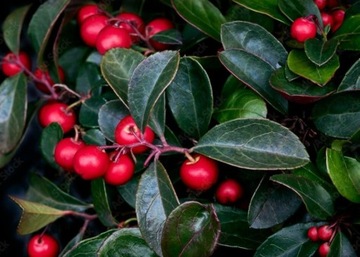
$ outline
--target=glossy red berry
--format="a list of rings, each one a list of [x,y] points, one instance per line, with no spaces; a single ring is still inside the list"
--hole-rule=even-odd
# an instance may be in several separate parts
[[[168,30],[173,29],[174,27],[173,23],[169,20],[165,18],[158,18],[151,21],[146,25],[145,30],[146,38],[150,38],[150,43],[154,48],[156,50],[163,50],[168,49],[169,45],[158,42],[155,41],[151,39],[151,37],[158,33]]]
[[[333,232],[333,230],[330,226],[326,225],[325,225],[318,227],[318,235],[320,240],[325,241],[329,241],[332,236]]]
[[[309,228],[307,232],[307,235],[310,240],[314,242],[318,241],[319,239],[318,232],[318,228],[315,226],[313,226]]]
[[[330,246],[328,242],[325,242],[323,243],[319,246],[318,251],[320,257],[324,257],[328,256],[328,255],[330,251]]]
[[[116,186],[124,185],[125,184],[129,181],[130,181],[134,174],[135,169],[135,165],[134,162],[130,156],[126,155],[121,155],[115,162],[111,162],[104,176],[105,181],[109,184]]]
[[[123,118],[117,125],[115,129],[115,140],[119,145],[123,145],[127,146],[139,143],[139,140],[144,140],[149,143],[153,142],[155,138],[155,134],[149,126],[146,127],[144,133],[141,133],[140,129],[137,126],[133,118],[129,115]],[[138,146],[132,147],[132,152],[135,154],[143,153],[149,148],[143,144]]]
[[[108,155],[102,150],[98,147],[94,145],[87,145],[78,150],[74,157],[73,163],[74,167],[74,171],[79,175],[85,180],[92,180],[103,176],[106,172],[110,163]]]
[[[87,18],[93,15],[97,14],[101,14],[102,12],[102,11],[97,4],[89,4],[82,6],[78,11],[77,16],[77,20],[79,24],[80,24]]]
[[[137,42],[139,40],[139,36],[138,34],[139,32],[142,36],[144,34],[145,30],[145,25],[143,19],[138,15],[134,13],[126,12],[124,12],[117,15],[116,18],[120,20],[119,28],[120,27],[126,29],[129,33],[131,37],[133,42]]]
[[[193,190],[200,191],[205,191],[209,189],[217,182],[218,176],[218,167],[217,162],[207,157],[202,155],[197,154],[193,156],[194,160],[195,161],[187,160],[181,165],[180,170],[180,177],[184,184],[189,188]]]
[[[17,57],[17,55],[13,53],[7,53],[5,56],[2,61],[2,66],[1,64],[2,72],[7,76],[13,76],[17,74],[23,70],[24,69],[15,62],[21,62],[21,64],[29,70],[31,69],[31,61],[29,55],[25,52],[20,52]]]
[[[334,32],[339,29],[339,28],[342,24],[344,20],[345,16],[345,11],[342,9],[335,9],[331,14],[331,15],[333,19],[333,26],[331,28],[332,32]]]
[[[290,31],[291,37],[295,39],[299,42],[304,42],[309,39],[313,38],[316,36],[317,30],[316,24],[312,21],[306,18],[302,17],[295,19],[291,26]]]
[[[314,0],[314,2],[318,8],[319,10],[323,10],[327,5],[327,0]]]
[[[38,235],[34,235],[30,240],[27,247],[28,256],[31,257],[55,257],[58,255],[59,249],[59,245],[55,238],[50,235],[46,234],[41,235],[39,233]]]
[[[80,33],[81,37],[85,43],[89,46],[94,47],[96,46],[96,43],[97,37],[100,32],[108,23],[108,18],[106,15],[102,14],[96,14],[91,16],[90,16],[83,21],[80,28]]]
[[[102,55],[106,53],[106,51],[107,51],[114,48],[130,48],[132,44],[132,40],[129,33],[126,29],[118,27],[111,25],[107,25],[100,31],[97,37],[96,44],[97,51]]]
[[[239,200],[243,195],[244,193],[243,187],[235,180],[233,179],[227,179],[220,184],[216,190],[216,191],[215,195],[218,202],[225,205],[228,204],[232,204]]]
[[[55,83],[50,74],[48,70],[44,70],[40,68],[37,68],[34,73],[35,77],[39,80],[43,80],[47,82],[49,85],[53,86]],[[44,93],[49,94],[50,92],[46,85],[43,83],[39,82],[35,82],[35,86],[41,91]],[[58,69],[58,80],[56,80],[57,82],[62,83],[65,81],[65,74],[63,68],[59,66]]]
[[[323,24],[324,29],[326,26],[330,26],[330,28],[332,28],[334,23],[333,16],[330,14],[326,12],[321,12],[321,16]]]
[[[39,120],[41,127],[45,127],[49,125],[54,122],[57,122],[61,127],[64,133],[66,133],[73,129],[73,128],[76,123],[76,116],[75,112],[71,109],[67,110],[68,106],[67,104],[55,101],[51,101],[43,105],[40,109],[38,115]]]
[[[74,156],[77,152],[79,150],[86,145],[85,144],[84,142],[80,140],[75,141],[73,138],[64,138],[58,142],[55,148],[54,155],[55,162],[66,171],[73,171],[73,162]]]

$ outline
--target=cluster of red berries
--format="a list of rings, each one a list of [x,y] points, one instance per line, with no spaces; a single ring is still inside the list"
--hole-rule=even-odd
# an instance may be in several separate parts
[[[339,29],[342,24],[345,17],[345,10],[340,5],[339,0],[313,0],[320,11],[321,16],[323,25],[323,28],[329,26],[331,31],[334,32]],[[318,29],[317,23],[315,20],[313,15],[306,17],[300,17],[294,20],[291,26],[290,31],[291,37],[295,39],[299,42],[304,42],[309,39],[316,37]]]
[[[59,249],[59,245],[56,239],[52,236],[48,234],[37,234],[33,236],[32,236],[28,243],[27,250],[28,256],[31,257],[54,257],[58,256]]]
[[[307,232],[307,235],[310,240],[314,242],[322,242],[319,246],[318,251],[320,257],[326,257],[328,254],[330,250],[330,242],[334,235],[334,231],[332,227],[328,225],[323,225],[318,227],[314,226],[310,227]]]
[[[141,42],[145,42],[147,45],[156,50],[164,50],[168,48],[168,45],[152,40],[151,37],[156,34],[163,31],[169,30],[174,28],[173,22],[165,18],[158,18],[153,20],[146,24],[140,16],[134,13],[124,12],[119,14],[114,17],[108,14],[97,5],[95,4],[88,4],[80,8],[77,14],[77,20],[80,27],[80,33],[81,37],[86,44],[91,47],[95,47],[99,53],[103,55],[107,51],[113,48],[129,48],[134,44]]]

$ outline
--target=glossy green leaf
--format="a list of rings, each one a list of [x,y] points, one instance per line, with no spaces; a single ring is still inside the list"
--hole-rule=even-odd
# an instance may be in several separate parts
[[[353,51],[360,51],[360,34],[353,34],[355,35],[350,34],[341,38],[340,44],[338,48],[340,49],[338,50]]]
[[[61,16],[63,12],[70,2],[70,0],[59,0],[55,1],[47,1],[41,4],[34,14],[32,16],[28,29],[28,35],[33,47],[37,54],[38,64],[42,63],[43,55],[48,42],[54,27],[55,27],[57,21]]]
[[[314,223],[304,224],[299,223],[295,225],[288,227],[283,228],[278,231],[269,237],[257,250],[254,257],[263,257],[286,256],[313,256],[316,252],[318,248],[318,244],[314,244],[307,236],[307,231],[309,227],[314,226]]]
[[[358,183],[360,179],[358,172],[359,171],[360,163],[355,159],[350,158],[343,155],[341,151],[330,149],[326,149],[326,160],[327,170],[333,183],[341,195],[351,201],[356,203],[360,203],[360,187]]]
[[[238,119],[223,123],[214,127],[200,139],[198,143],[193,149],[194,151],[205,155],[216,160],[238,167],[250,169],[270,170],[275,169],[291,169],[305,165],[310,160],[304,146],[297,137],[291,131],[275,122],[264,119]]]
[[[269,182],[268,177],[264,177],[257,188],[253,195],[249,206],[248,215],[248,222],[251,228],[258,229],[270,228],[281,223],[285,221],[289,218],[297,211],[301,204],[300,198],[292,191],[287,188],[275,185],[273,183]]]
[[[146,170],[141,177],[136,194],[136,210],[137,218],[140,230],[145,240],[156,253],[161,256],[162,255],[161,244],[161,238],[163,234],[164,225],[167,218],[174,209],[179,205],[179,201],[166,171],[160,162],[153,162]]]
[[[95,128],[99,126],[98,123],[98,115],[99,109],[107,102],[101,97],[91,97],[84,102],[82,103],[79,114],[79,120],[80,124],[84,127],[91,128]]]
[[[170,45],[181,45],[182,43],[182,37],[181,33],[177,30],[173,29],[169,29],[171,30],[168,30],[157,33],[151,37],[151,39],[157,42],[159,42]]]
[[[124,228],[122,229],[114,229],[108,230],[100,234],[95,237],[89,238],[82,241],[71,251],[65,254],[64,257],[105,257],[109,256],[116,257],[137,257],[141,256],[148,257],[157,257],[157,255],[151,250],[143,239],[138,228]]]
[[[102,59],[100,67],[101,67],[101,72],[103,76],[115,93],[119,98],[126,106],[128,103],[128,93],[129,81],[135,69],[145,58],[142,54],[136,51],[130,49],[116,48],[110,50],[106,52]]]
[[[347,91],[353,91],[360,90],[360,59],[356,61],[346,73],[343,78],[338,88],[338,92]]]
[[[103,133],[98,129],[91,129],[87,130],[83,133],[82,138],[86,144],[102,145],[106,145],[106,139]]]
[[[311,216],[321,219],[326,219],[330,217],[335,213],[333,200],[331,195],[318,183],[304,177],[292,174],[279,174],[271,176],[271,180],[283,185],[288,188],[292,190],[300,196],[302,200],[305,205],[307,210]]]
[[[32,233],[40,229],[53,222],[59,218],[67,214],[66,211],[56,209],[39,203],[28,201],[12,196],[11,199],[22,208],[22,215],[19,222],[18,226],[17,231],[20,235],[24,235]]]
[[[150,114],[149,126],[150,126],[155,133],[156,134],[160,137],[164,135],[165,130],[166,114],[166,99],[165,94],[162,94],[152,110]]]
[[[139,64],[134,71],[129,82],[128,97],[130,113],[142,132],[148,124],[150,118],[151,112],[162,94],[163,94],[166,88],[170,85],[176,74],[179,64],[180,56],[178,52],[174,51],[161,51],[163,52],[158,52],[150,56]]]
[[[109,227],[116,226],[117,222],[113,216],[110,207],[108,196],[108,194],[105,182],[103,178],[98,178],[100,179],[92,180],[91,183],[91,191],[94,207],[98,216],[99,219],[103,225]]]
[[[345,40],[347,36],[356,35],[356,34],[360,34],[360,25],[359,27],[360,21],[360,15],[358,14],[356,15],[345,16],[345,18],[342,24],[338,30],[337,30],[333,36],[333,38],[336,38],[341,40]]]
[[[140,178],[140,176],[134,176],[131,180],[124,185],[120,186],[117,187],[117,190],[121,196],[126,202],[128,205],[135,209],[136,207],[136,192],[139,184]]]
[[[309,60],[304,51],[298,50],[292,50],[289,54],[287,63],[290,70],[296,74],[310,80],[314,83],[318,84],[319,86],[323,86],[329,82],[334,75],[337,70],[340,66],[339,57],[335,55],[325,64],[320,67],[315,64]]]
[[[221,39],[225,50],[234,48],[238,49],[242,49],[247,52],[256,56],[262,60],[268,63],[275,69],[279,67],[285,65],[288,53],[281,43],[270,33],[265,29],[258,24],[242,21],[236,21],[223,24],[221,28]]]
[[[300,17],[305,17],[310,15],[314,15],[318,18],[317,19],[321,26],[322,26],[322,21],[319,9],[318,8],[315,4],[313,0],[294,0],[290,1],[284,0],[278,0],[278,7],[282,13],[286,16],[292,21]]]
[[[311,117],[317,129],[326,135],[338,138],[350,138],[353,134],[357,132],[360,127],[360,100],[359,102],[360,93],[356,91],[349,91],[332,95],[317,103],[312,110]]]
[[[8,153],[16,147],[20,140],[23,134],[25,126],[26,119],[27,105],[27,83],[25,75],[21,72],[20,74],[7,78],[1,83],[0,88],[0,143],[0,154],[4,154]]]
[[[218,241],[220,234],[220,223],[216,215],[215,209],[212,205],[206,206],[196,202],[188,201],[177,207],[169,216],[165,224],[161,244],[164,257],[171,257],[175,256],[192,257],[192,256],[203,257],[211,256]]]
[[[54,156],[55,148],[57,144],[63,137],[63,131],[59,124],[57,123],[51,123],[51,124],[43,129],[41,133],[40,144],[42,154],[45,160],[53,167],[57,169],[61,169],[55,161]]]
[[[337,47],[339,43],[337,40],[332,40],[324,41],[314,38],[315,39],[310,39],[305,41],[305,52],[308,58],[315,64],[319,66],[321,66],[325,64],[333,58],[333,57],[336,53]]]
[[[84,95],[88,95],[91,94],[92,96],[97,95],[99,90],[95,89],[98,88],[104,84],[105,84],[102,78],[101,77],[99,66],[95,64],[91,63],[84,63],[79,69],[77,74],[76,81],[76,85],[75,89],[77,93]]]
[[[77,235],[70,240],[62,249],[58,257],[63,257],[70,251],[76,247],[76,245],[78,245],[83,238],[84,234],[84,232],[80,231]]]
[[[271,75],[274,70],[272,66],[254,55],[247,52],[243,50],[237,49],[232,49],[230,50],[226,50],[218,54],[220,59],[220,60],[225,67],[236,77],[241,81],[250,87],[255,91],[266,101],[274,107],[275,109],[284,114],[288,112],[288,104],[286,100],[277,92],[269,85],[269,79]]]
[[[264,230],[254,229],[249,228],[249,224],[247,220],[247,215],[246,211],[241,210],[237,208],[230,207],[217,204],[215,207],[216,213],[220,222],[221,228],[220,238],[218,244],[223,246],[237,248],[254,250],[268,237],[270,233]]]
[[[207,0],[172,0],[172,4],[174,8],[181,17],[188,22],[203,32],[216,40],[220,41],[220,29],[222,24],[226,22],[225,18],[217,7]]]
[[[191,137],[198,138],[207,132],[213,110],[213,97],[210,79],[202,66],[196,61],[188,57],[184,57],[180,59],[179,69],[173,81],[167,89],[167,97],[170,109],[179,127]]]
[[[2,24],[3,38],[5,42],[7,47],[9,48],[11,52],[16,53],[18,53],[20,49],[20,39],[24,21],[27,14],[31,6],[32,5],[27,5],[20,7],[11,12],[5,19]]]
[[[330,251],[328,255],[326,256],[331,257],[340,257],[338,256],[345,257],[350,257],[357,256],[357,254],[352,244],[346,236],[342,231],[338,231],[335,236],[330,246]]]
[[[261,1],[245,0],[233,0],[234,2],[251,10],[255,12],[258,12],[267,15],[272,18],[285,24],[290,25],[290,22],[286,16],[282,13],[278,7],[278,0],[264,0],[260,2]]]

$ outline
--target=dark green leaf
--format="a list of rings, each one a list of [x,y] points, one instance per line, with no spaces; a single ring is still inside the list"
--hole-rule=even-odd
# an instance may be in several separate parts
[[[151,37],[152,40],[166,44],[173,45],[181,45],[182,43],[182,38],[181,34],[178,30],[172,29],[157,33]]]
[[[294,0],[290,1],[284,0],[278,0],[278,6],[282,13],[286,16],[292,21],[300,17],[305,17],[310,15],[314,15],[317,17],[317,21],[322,27],[322,20],[319,9],[318,8],[315,4],[313,0]]]
[[[136,207],[136,193],[140,179],[140,176],[134,176],[131,180],[124,185],[120,186],[117,187],[117,189],[122,198],[126,201],[126,203],[130,205],[131,207],[135,209]]]
[[[360,51],[360,34],[356,34],[354,35],[350,34],[341,38],[340,44],[338,48],[340,49],[338,50],[355,51]]]
[[[123,0],[121,3],[121,12],[132,12],[137,14],[140,15],[142,14],[143,9],[145,2],[145,0]]]
[[[310,39],[305,41],[305,52],[308,58],[315,64],[319,66],[321,66],[325,64],[330,60],[331,60],[336,53],[337,47],[340,43],[336,40],[332,40],[324,41],[314,38],[315,39]]]
[[[333,38],[339,39],[342,40],[346,40],[347,38],[347,36],[356,35],[360,34],[360,25],[359,27],[360,21],[360,15],[359,14],[355,15],[345,16],[345,18],[341,26],[340,27],[333,36]]]
[[[57,144],[63,137],[63,131],[59,124],[57,123],[51,123],[51,124],[43,129],[41,133],[40,144],[42,154],[46,161],[53,167],[57,169],[59,169],[58,165],[55,161],[54,156],[55,148]]]
[[[98,129],[88,129],[90,130],[86,130],[82,136],[82,138],[86,144],[104,145],[106,145],[106,139],[103,133]]]
[[[16,147],[22,137],[25,126],[26,119],[27,105],[27,83],[25,75],[21,72],[20,74],[7,78],[1,83],[0,88],[0,143],[0,155],[8,153]]]
[[[198,144],[193,149],[194,151],[205,155],[222,162],[235,166],[250,169],[259,169],[263,170],[280,169],[291,169],[305,165],[309,160],[308,154],[305,150],[304,146],[297,137],[297,136],[284,127],[275,122],[264,119],[238,119],[223,123],[213,128],[199,140]]]
[[[163,52],[158,52],[152,55],[140,63],[135,69],[129,83],[128,95],[129,107],[131,115],[142,132],[148,124],[151,112],[162,94],[163,94],[165,90],[170,84],[174,78],[178,68],[180,57],[179,53],[175,51],[161,51]]]
[[[180,62],[179,69],[173,81],[167,89],[167,96],[172,113],[177,123],[182,130],[190,136],[197,138],[201,137],[208,130],[208,126],[210,122],[212,113],[213,99],[211,84],[210,80],[206,72],[198,62],[190,58],[183,57]]]
[[[161,256],[161,239],[165,222],[170,213],[179,205],[179,201],[166,171],[160,162],[153,162],[143,174],[140,180],[136,196],[136,211],[139,227],[145,240],[156,253]]]
[[[150,119],[149,124],[150,126],[156,134],[160,137],[164,135],[165,128],[166,114],[166,99],[165,94],[162,94],[152,110],[150,114]]]
[[[338,92],[346,91],[359,90],[360,90],[360,59],[356,61],[346,73],[343,78],[338,88]]]
[[[80,109],[79,117],[79,121],[80,123],[83,127],[94,128],[95,128],[99,126],[98,121],[98,115],[99,109],[107,102],[101,97],[92,97],[83,102]]]
[[[212,205],[206,206],[196,202],[190,202],[190,201],[182,204],[175,209],[169,216],[165,224],[161,244],[164,257],[182,256],[185,257],[206,257],[211,255],[216,245],[217,245],[220,234],[220,223],[216,215],[216,213]]]
[[[81,230],[77,235],[70,240],[62,250],[58,257],[64,257],[66,254],[77,246],[83,238],[84,234]]]
[[[350,257],[357,256],[352,244],[342,231],[337,231],[336,235],[331,243],[330,247],[330,251],[327,257]]]
[[[98,66],[92,63],[85,63],[79,68],[78,73],[76,79],[76,89],[75,87],[76,92],[83,95],[87,95],[91,94],[93,95],[98,91],[94,90],[105,82],[101,78],[100,70]]]

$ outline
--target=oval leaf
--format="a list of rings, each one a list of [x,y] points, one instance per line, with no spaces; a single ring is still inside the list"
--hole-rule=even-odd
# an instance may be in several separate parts
[[[275,122],[263,119],[238,119],[223,123],[213,128],[199,140],[198,144],[193,149],[194,151],[205,155],[222,162],[238,167],[250,169],[270,170],[273,169],[291,169],[305,165],[310,160],[304,146],[299,140],[296,135],[284,127]]]
[[[352,66],[346,73],[343,78],[338,88],[338,92],[346,91],[359,90],[360,90],[360,59],[356,61]]]
[[[40,144],[42,154],[45,160],[53,167],[60,170],[60,166],[55,162],[54,156],[55,148],[57,144],[63,137],[63,131],[59,124],[57,123],[51,123],[51,124],[44,128],[41,133]]]
[[[106,139],[103,133],[98,129],[88,129],[90,130],[86,130],[82,135],[82,138],[86,144],[102,145],[106,145]]]
[[[315,64],[319,66],[321,66],[325,64],[335,55],[339,42],[336,40],[332,40],[324,41],[314,38],[315,39],[310,39],[305,41],[305,52],[308,58]]]
[[[99,126],[98,123],[98,117],[99,109],[107,102],[101,97],[91,97],[81,104],[81,106],[79,114],[79,120],[80,124],[84,127],[91,128],[95,128]]]
[[[340,257],[338,256],[345,257],[350,257],[357,256],[357,254],[354,249],[352,244],[342,231],[338,231],[335,236],[330,246],[330,251],[328,255],[326,256],[331,257]]]
[[[278,3],[278,7],[284,15],[288,17],[292,21],[299,17],[305,17],[311,15],[315,15],[317,18],[317,20],[320,24],[322,27],[322,21],[319,9],[318,8],[315,4],[313,0],[294,0],[290,1],[284,0],[279,0]]]

